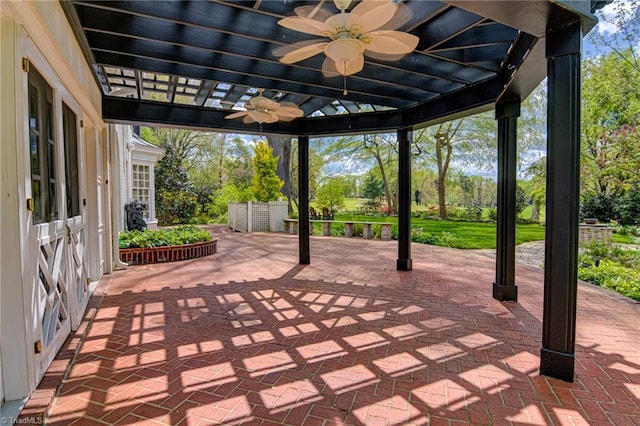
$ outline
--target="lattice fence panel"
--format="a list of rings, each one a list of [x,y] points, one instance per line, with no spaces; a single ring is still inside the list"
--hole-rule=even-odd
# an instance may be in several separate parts
[[[228,225],[232,230],[243,232],[247,232],[248,225],[247,208],[247,203],[239,203],[229,202],[228,205]]]
[[[270,231],[269,208],[269,204],[261,202],[250,203],[252,219],[252,227],[251,231]]]

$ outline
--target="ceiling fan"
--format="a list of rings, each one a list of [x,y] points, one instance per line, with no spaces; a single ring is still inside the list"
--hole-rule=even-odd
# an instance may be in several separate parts
[[[276,101],[267,98],[262,95],[264,89],[258,89],[258,96],[254,96],[244,106],[247,110],[233,113],[224,117],[228,119],[233,119],[243,117],[243,123],[250,123],[257,122],[261,124],[266,123],[274,123],[278,121],[290,121],[303,116],[303,112],[296,104],[289,102],[284,102],[280,103]]]
[[[322,69],[325,76],[340,75],[346,76],[354,74],[362,70],[364,65],[364,54],[382,60],[396,60],[413,51],[419,42],[419,38],[411,34],[395,30],[409,20],[410,10],[391,0],[362,0],[347,13],[352,0],[334,0],[334,4],[340,12],[335,14],[321,7],[325,0],[323,0],[316,6],[306,6],[295,8],[296,16],[286,17],[278,21],[279,25],[292,30],[331,39],[327,41],[305,41],[278,48],[273,51],[274,55],[279,57],[280,63],[291,64],[324,52],[326,56]]]

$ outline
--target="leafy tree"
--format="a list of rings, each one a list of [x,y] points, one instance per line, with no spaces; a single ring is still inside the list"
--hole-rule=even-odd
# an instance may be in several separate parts
[[[227,177],[227,182],[239,188],[249,188],[251,185],[253,174],[252,156],[249,148],[247,144],[243,139],[237,137],[231,139],[228,144],[226,156],[224,162],[224,167]]]
[[[377,200],[384,196],[384,186],[382,181],[376,177],[371,172],[366,175],[363,185],[363,189],[362,192],[363,196],[373,201]]]
[[[614,2],[606,9],[600,9],[597,13],[600,22],[597,31],[590,32],[588,37],[595,47],[603,54],[613,53],[633,67],[636,71],[640,71],[640,1],[636,0],[626,0],[624,1]],[[628,85],[634,85],[633,81],[623,82]]]
[[[516,215],[523,211],[527,206],[529,203],[529,199],[525,191],[521,185],[517,184],[516,187]]]
[[[209,202],[209,198],[215,191],[223,186],[227,179],[225,167],[225,161],[227,157],[227,135],[223,133],[209,133],[207,141],[199,145],[195,148],[196,154],[188,163],[188,172],[190,180],[194,186],[194,191],[198,198],[199,205],[203,208]]]
[[[583,192],[588,195],[603,193],[620,196],[637,178],[640,141],[637,130],[637,125],[640,121],[640,70],[632,65],[634,61],[622,59],[619,53],[612,52],[608,55],[592,59],[584,62],[583,105],[583,117],[581,145],[582,149],[582,178]],[[626,51],[630,58],[634,55],[632,51]]]
[[[330,179],[319,187],[316,196],[316,200],[319,205],[328,207],[332,212],[345,207],[345,198],[344,194],[345,182],[344,178],[340,177],[335,177]]]
[[[461,119],[451,121],[414,131],[414,149],[417,153],[416,164],[434,168],[437,174],[436,187],[438,198],[439,216],[445,219],[447,215],[447,189],[448,175],[452,168],[470,166],[490,170],[496,169],[497,161],[497,125],[492,113],[483,113]],[[542,84],[522,103],[522,112],[518,130],[518,157],[519,165],[529,161],[528,154],[532,148],[540,148],[544,146],[544,122],[541,117],[545,117],[546,97]]]
[[[531,178],[528,183],[529,191],[532,202],[531,217],[531,222],[539,222],[539,216],[541,207],[546,204],[546,156],[539,159],[528,167],[525,174]]]
[[[196,213],[197,205],[197,198],[193,191],[193,187],[188,178],[186,170],[181,161],[171,146],[165,147],[165,154],[158,164],[155,169],[155,177],[156,187],[155,196],[157,213],[157,217],[160,225],[166,226],[181,223],[188,223]]]
[[[252,188],[254,196],[257,200],[263,202],[275,200],[282,195],[280,191],[284,183],[276,174],[278,158],[273,156],[273,150],[265,140],[254,146],[253,168],[254,172],[252,180]]]
[[[398,143],[394,134],[380,134],[348,136],[338,138],[328,149],[337,157],[342,159],[347,158],[354,160],[358,160],[364,164],[370,165],[375,165],[378,175],[382,184],[387,205],[390,207],[389,211],[395,210],[395,188],[397,180],[397,171]]]
[[[185,166],[199,154],[198,148],[209,143],[211,137],[211,133],[183,129],[165,128],[150,128],[150,131],[145,130],[141,133],[146,136],[148,141],[164,148],[171,147],[176,155]]]
[[[249,187],[239,187],[233,184],[227,184],[215,191],[210,197],[210,199],[206,206],[206,213],[219,223],[227,222],[228,204],[230,201],[241,202],[251,201],[253,198],[253,193]]]
[[[593,195],[585,196],[582,200],[580,208],[580,216],[583,218],[595,218],[602,222],[608,222],[612,219],[614,219],[616,214],[615,207],[615,197],[604,192]]]
[[[627,191],[621,196],[618,198],[615,209],[618,220],[621,225],[640,225],[640,185]]]
[[[420,154],[424,153],[429,156],[435,156],[437,175],[436,186],[438,198],[439,214],[440,218],[444,219],[447,217],[446,196],[446,181],[453,155],[454,145],[459,141],[458,134],[465,120],[454,120],[436,126],[432,128],[424,128],[415,136],[416,146]]]
[[[308,170],[309,178],[308,182],[309,192],[309,201],[315,198],[319,187],[329,174],[325,170],[327,166],[334,154],[326,149],[331,143],[330,139],[314,139],[309,140],[309,159]],[[298,163],[297,159],[298,153],[298,143],[292,144],[290,174],[292,203],[298,206]]]

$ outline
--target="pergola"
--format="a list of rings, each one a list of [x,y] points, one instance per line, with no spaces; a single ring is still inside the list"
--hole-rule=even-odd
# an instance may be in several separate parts
[[[74,0],[61,2],[103,93],[103,114],[105,121],[248,133],[260,132],[298,137],[300,186],[299,263],[310,264],[308,206],[308,139],[315,136],[396,131],[399,145],[398,271],[411,270],[410,221],[411,190],[410,149],[412,129],[494,108],[498,131],[498,203],[496,274],[492,295],[500,301],[518,301],[515,279],[515,205],[517,125],[521,102],[546,76],[548,80],[547,155],[547,201],[543,331],[540,373],[572,382],[574,377],[578,228],[580,112],[580,65],[583,35],[597,23],[593,12],[608,1],[442,1],[408,0],[401,2],[412,12],[400,30],[420,37],[416,50],[396,61],[382,61],[366,57],[365,69],[347,77],[348,94],[343,94],[343,78],[322,75],[322,54],[293,64],[282,64],[272,51],[280,46],[314,38],[278,25],[278,19],[293,15],[296,6],[318,4],[313,1],[271,0],[223,1],[93,1]],[[259,87],[269,99],[296,103],[305,115],[293,121],[261,125],[223,118],[257,93]]]

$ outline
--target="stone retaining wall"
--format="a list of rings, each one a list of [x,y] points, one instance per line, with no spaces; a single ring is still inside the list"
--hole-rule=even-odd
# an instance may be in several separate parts
[[[613,235],[613,229],[607,226],[581,224],[579,227],[579,243],[588,243],[594,241],[607,244],[608,245],[612,243]]]

